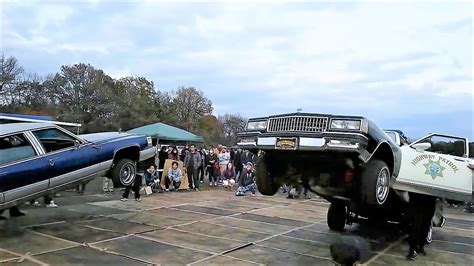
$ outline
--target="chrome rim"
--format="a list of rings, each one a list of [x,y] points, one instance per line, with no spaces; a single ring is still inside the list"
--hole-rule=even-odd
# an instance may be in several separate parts
[[[389,184],[390,176],[388,168],[385,167],[380,170],[377,180],[376,189],[376,195],[377,201],[379,204],[383,204],[386,200],[388,196],[389,190]]]
[[[127,163],[123,165],[120,171],[120,180],[123,185],[130,185],[133,181],[135,177],[135,167],[134,165],[130,163]]]
[[[431,226],[428,232],[427,239],[426,238],[427,242],[427,243],[431,243],[432,241],[432,228]]]

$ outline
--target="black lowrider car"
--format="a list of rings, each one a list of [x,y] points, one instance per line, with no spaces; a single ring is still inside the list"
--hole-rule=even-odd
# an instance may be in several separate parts
[[[249,119],[245,132],[239,133],[239,146],[260,155],[257,164],[257,186],[260,192],[265,195],[274,195],[282,184],[302,184],[315,193],[330,201],[331,205],[328,212],[328,224],[331,229],[342,230],[347,220],[352,216],[373,217],[376,213],[377,218],[390,219],[389,215],[395,213],[393,209],[401,206],[397,192],[391,189],[391,185],[399,173],[401,158],[400,147],[373,122],[363,117],[355,116],[339,116],[323,114],[295,113]]]

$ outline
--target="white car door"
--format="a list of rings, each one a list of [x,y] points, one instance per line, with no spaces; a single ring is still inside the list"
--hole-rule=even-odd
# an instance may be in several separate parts
[[[432,195],[439,197],[463,201],[470,201],[472,197],[473,183],[473,171],[468,167],[469,159],[467,158],[468,150],[468,139],[438,134],[432,134],[415,142],[410,145],[401,146],[402,155],[402,159],[400,172],[393,186],[395,189]]]

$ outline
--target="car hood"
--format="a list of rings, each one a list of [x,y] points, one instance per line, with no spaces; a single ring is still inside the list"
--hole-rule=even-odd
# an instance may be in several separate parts
[[[127,137],[132,136],[132,134],[121,132],[104,132],[100,133],[96,133],[90,134],[79,135],[79,137],[86,140],[90,142],[101,142],[101,141],[117,139]]]

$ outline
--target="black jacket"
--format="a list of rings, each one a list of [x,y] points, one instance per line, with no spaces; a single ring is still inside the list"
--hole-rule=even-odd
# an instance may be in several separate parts
[[[241,173],[240,175],[239,184],[241,186],[247,186],[253,183],[254,181],[255,176],[255,172],[253,171],[252,170],[249,174],[245,168]]]

